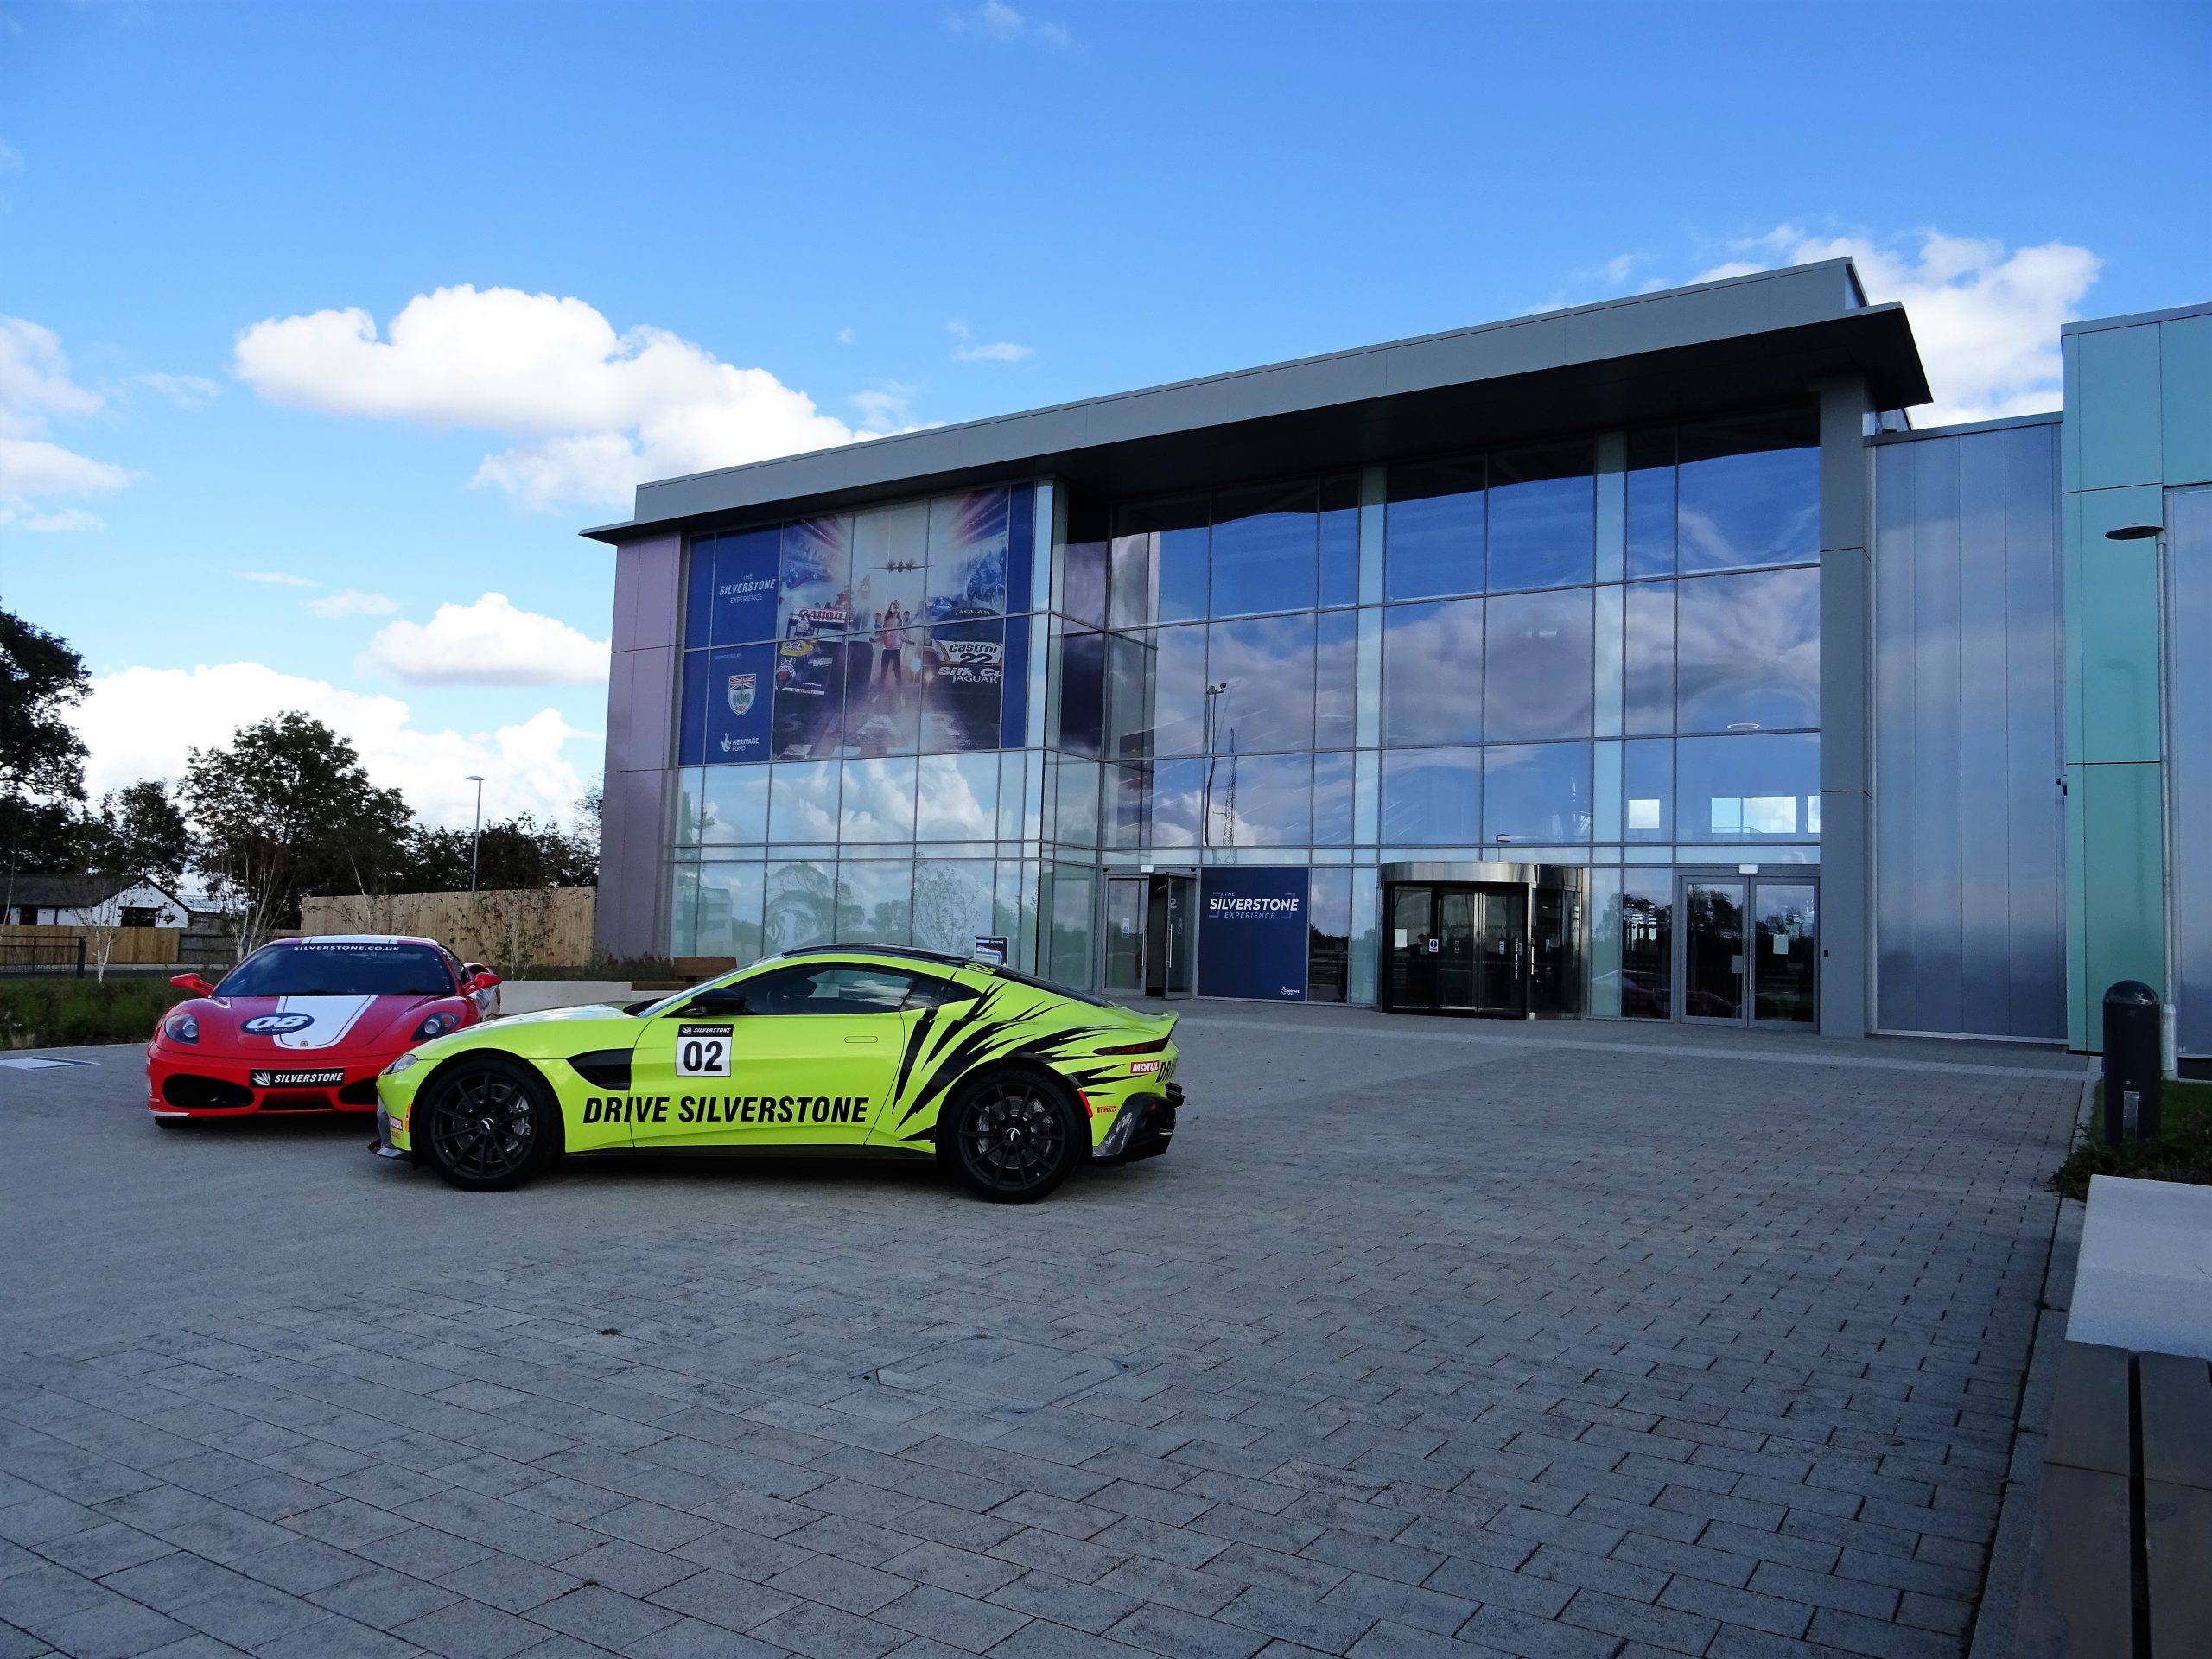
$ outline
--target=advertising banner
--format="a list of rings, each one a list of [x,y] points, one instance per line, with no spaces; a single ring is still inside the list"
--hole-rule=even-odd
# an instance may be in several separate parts
[[[937,498],[930,505],[927,619],[930,623],[1004,615],[1007,604],[1007,574],[1009,543],[1009,491],[1001,488]]]
[[[719,537],[715,547],[712,613],[712,643],[731,644],[767,640],[777,635],[776,609],[779,563],[779,534],[771,530]]]
[[[1201,995],[1302,1001],[1306,996],[1308,920],[1308,870],[1302,867],[1236,867],[1208,869],[1203,873],[1198,990]]]
[[[776,658],[772,642],[719,649],[709,653],[705,701],[705,738],[703,759],[709,765],[765,760],[770,758],[771,718]]]

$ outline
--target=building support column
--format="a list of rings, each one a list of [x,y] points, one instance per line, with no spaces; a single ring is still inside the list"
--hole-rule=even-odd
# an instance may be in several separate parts
[[[1824,1036],[1863,1037],[1870,1029],[1872,904],[1872,592],[1870,472],[1866,440],[1870,397],[1864,378],[1849,377],[1816,383],[1821,459],[1821,839],[1819,1031]]]

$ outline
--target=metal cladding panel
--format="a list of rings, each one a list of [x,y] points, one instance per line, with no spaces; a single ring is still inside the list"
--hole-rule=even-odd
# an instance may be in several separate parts
[[[602,813],[602,842],[596,931],[599,949],[605,957],[632,960],[658,958],[666,952],[661,906],[666,884],[663,845],[666,772],[611,772],[607,779]]]
[[[681,602],[682,538],[667,536],[624,549],[624,556],[632,567],[636,597],[632,621],[632,647],[641,649],[676,645],[679,639]]]
[[[2169,487],[2212,482],[2212,314],[2166,321],[2160,327],[2164,483]]]
[[[2212,1057],[2212,485],[2174,490],[2168,494],[2170,628],[2171,640],[2196,642],[2176,651],[2172,666],[2170,800],[2172,817],[2174,949],[2179,1046],[2183,1053]],[[2212,385],[2204,394],[2212,403]]]
[[[1881,443],[1876,447],[1875,762],[1877,1024],[1882,1029],[2044,1039],[2065,1036],[2064,799],[2059,790],[2062,677],[2056,423]]]
[[[672,645],[634,652],[631,656],[630,696],[631,701],[627,755],[632,770],[658,770],[669,767],[673,755],[674,719],[677,709],[676,681],[681,652]]]
[[[2069,383],[2064,392],[2068,425],[2079,422],[2079,475],[2067,485],[2069,489],[2101,490],[2159,481],[2163,458],[2160,427],[2160,326],[2150,325],[2082,333],[2070,337],[2076,353],[2077,383]]]
[[[1313,467],[1339,467],[1580,427],[1656,420],[1799,397],[1808,379],[1853,372],[1869,378],[1885,407],[1923,402],[1928,390],[1902,309],[1853,305],[1847,262],[1834,261],[1319,357],[641,485],[632,522],[585,532],[610,543],[760,513],[832,510],[911,493],[1054,474],[1109,493],[1143,493]]]

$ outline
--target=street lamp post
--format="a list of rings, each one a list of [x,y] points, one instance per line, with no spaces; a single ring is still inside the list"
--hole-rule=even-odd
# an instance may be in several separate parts
[[[2169,652],[2165,528],[2163,523],[2142,523],[2120,526],[2105,531],[2105,539],[2120,543],[2148,540],[2153,543],[2157,652],[2158,753],[2159,766],[2162,870],[2161,910],[2164,982],[2160,989],[2160,1071],[2166,1078],[2178,1076],[2176,995],[2177,961],[2173,903],[2174,860],[2169,718]]]
[[[1230,682],[1226,680],[1206,685],[1204,728],[1205,769],[1202,779],[1200,842],[1202,849],[1210,843],[1210,810],[1211,792],[1214,773],[1214,741],[1216,699],[1229,692]]]
[[[467,779],[477,785],[476,793],[474,825],[472,835],[472,848],[470,891],[474,893],[478,887],[480,842],[482,798],[484,779],[481,775],[469,774]]]

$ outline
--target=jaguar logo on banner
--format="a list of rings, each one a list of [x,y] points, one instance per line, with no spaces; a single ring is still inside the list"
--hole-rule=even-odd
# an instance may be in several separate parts
[[[754,706],[757,689],[757,672],[729,674],[727,687],[728,705],[733,715],[742,719]]]

